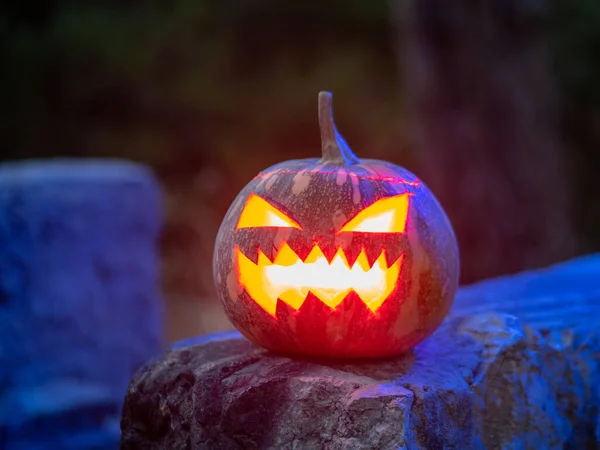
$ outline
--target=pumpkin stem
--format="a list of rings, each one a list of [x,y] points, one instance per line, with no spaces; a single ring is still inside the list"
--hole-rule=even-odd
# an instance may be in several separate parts
[[[350,165],[358,163],[359,159],[352,151],[342,136],[338,132],[333,119],[332,94],[329,92],[323,91],[319,93],[318,100],[319,107],[318,112],[322,146],[322,157],[318,163],[323,164]]]

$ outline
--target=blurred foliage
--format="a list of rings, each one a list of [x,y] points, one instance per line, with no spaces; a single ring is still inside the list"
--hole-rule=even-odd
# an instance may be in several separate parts
[[[154,167],[167,188],[166,204],[169,220],[164,240],[166,289],[175,296],[211,295],[210,256],[218,222],[236,193],[256,172],[280,160],[317,155],[320,148],[315,109],[318,90],[334,91],[338,126],[354,149],[361,154],[411,166],[411,155],[404,139],[395,42],[386,0],[329,0],[301,2],[274,0],[98,0],[87,2],[56,0],[41,3],[5,2],[0,5],[0,80],[1,104],[0,139],[3,159],[58,156],[121,157],[144,162]],[[565,103],[565,120],[577,172],[588,166],[582,187],[596,193],[600,192],[590,159],[597,160],[595,149],[599,143],[600,65],[600,3],[595,0],[552,0],[551,26],[556,69]],[[584,230],[600,245],[600,216]]]
[[[212,292],[211,259],[213,240],[221,217],[237,192],[259,171],[276,162],[291,158],[317,156],[320,150],[317,116],[317,92],[325,88],[335,93],[337,123],[358,152],[397,161],[407,155],[402,144],[401,113],[396,64],[385,1],[366,2],[333,0],[317,2],[173,0],[77,2],[62,0],[35,9],[25,4],[2,4],[2,31],[2,71],[0,87],[3,91],[2,122],[3,159],[57,156],[124,157],[154,166],[167,188],[166,206],[169,220],[164,239],[166,289],[175,296],[193,296]]]
[[[244,173],[239,176],[250,176],[260,164],[241,164],[239,159],[270,152],[272,161],[306,153],[307,144],[318,142],[315,127],[316,92],[324,87],[336,91],[342,123],[351,123],[356,136],[377,136],[381,145],[398,140],[389,124],[397,117],[398,98],[393,96],[396,74],[386,26],[384,2],[376,2],[364,12],[363,2],[333,2],[304,6],[272,1],[218,2],[181,0],[172,2],[126,2],[117,8],[109,2],[88,6],[72,2],[58,2],[40,18],[36,13],[19,9],[4,11],[6,38],[4,52],[4,86],[12,114],[7,114],[5,143],[13,158],[65,154],[81,156],[122,156],[145,162],[161,170],[186,169],[195,171],[207,158]],[[363,114],[366,107],[373,111],[367,115]]]

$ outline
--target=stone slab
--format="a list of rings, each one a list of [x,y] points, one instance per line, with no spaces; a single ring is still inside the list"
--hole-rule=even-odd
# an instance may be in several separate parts
[[[591,255],[544,269],[486,281],[460,289],[450,315],[439,330],[409,353],[391,360],[352,363],[292,359],[274,355],[250,344],[233,330],[182,341],[174,345],[170,351],[138,372],[130,384],[122,415],[122,449],[174,449],[179,448],[260,449],[297,448],[350,449],[524,448],[600,448],[599,418],[600,392],[600,339],[598,335],[600,255]]]
[[[0,448],[9,450],[58,449],[104,449],[107,441],[116,449],[119,437],[118,427],[105,425],[119,418],[122,399],[132,375],[143,363],[161,351],[163,310],[159,290],[157,239],[161,223],[160,188],[151,171],[142,165],[120,160],[56,160],[15,162],[0,165]]]

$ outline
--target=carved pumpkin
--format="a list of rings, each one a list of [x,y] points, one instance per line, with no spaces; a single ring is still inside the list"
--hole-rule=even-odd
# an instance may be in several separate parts
[[[231,322],[251,341],[273,351],[291,354],[345,358],[368,358],[390,356],[406,351],[433,332],[444,319],[452,303],[458,283],[459,267],[457,243],[450,223],[438,202],[426,186],[406,169],[382,161],[358,159],[337,131],[332,118],[331,94],[322,91],[319,95],[319,120],[322,142],[322,158],[298,160],[280,163],[260,173],[241,191],[230,207],[222,223],[216,240],[213,267],[217,293]]]

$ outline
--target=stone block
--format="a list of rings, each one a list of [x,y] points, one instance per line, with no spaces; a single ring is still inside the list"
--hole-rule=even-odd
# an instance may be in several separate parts
[[[531,449],[596,448],[600,441],[598,433],[600,371],[598,366],[600,346],[594,312],[597,304],[593,299],[600,268],[600,257],[596,256],[536,272],[493,280],[461,290],[452,314],[432,336],[401,357],[378,361],[348,362],[296,359],[275,355],[252,345],[236,332],[219,333],[181,342],[160,358],[143,367],[132,380],[124,403],[121,445],[123,450],[192,448],[199,449],[423,449]],[[513,313],[528,310],[533,325],[526,325]],[[544,298],[536,307],[522,309],[521,302]],[[564,326],[553,318],[564,316]],[[565,288],[557,291],[556,282]]]
[[[72,430],[69,440],[77,441],[77,432],[93,435],[118,415],[123,396],[133,372],[162,348],[162,325],[163,315],[158,282],[157,238],[161,223],[159,187],[151,172],[141,165],[118,160],[59,160],[31,161],[0,165],[0,448],[12,449],[35,448],[35,442],[44,442],[44,448],[88,448],[80,442],[72,445],[60,437],[61,427]],[[115,449],[118,442],[118,426],[105,428]]]
[[[165,449],[186,448],[209,449],[293,449],[316,448],[330,449],[553,448],[594,442],[590,431],[595,425],[597,401],[584,386],[599,382],[597,372],[587,374],[587,380],[574,362],[578,357],[565,346],[561,348],[531,328],[523,327],[514,316],[483,313],[475,316],[449,319],[433,336],[402,357],[384,361],[344,363],[292,359],[271,354],[254,346],[233,332],[184,343],[140,371],[133,380],[125,401],[122,422],[122,449]]]

